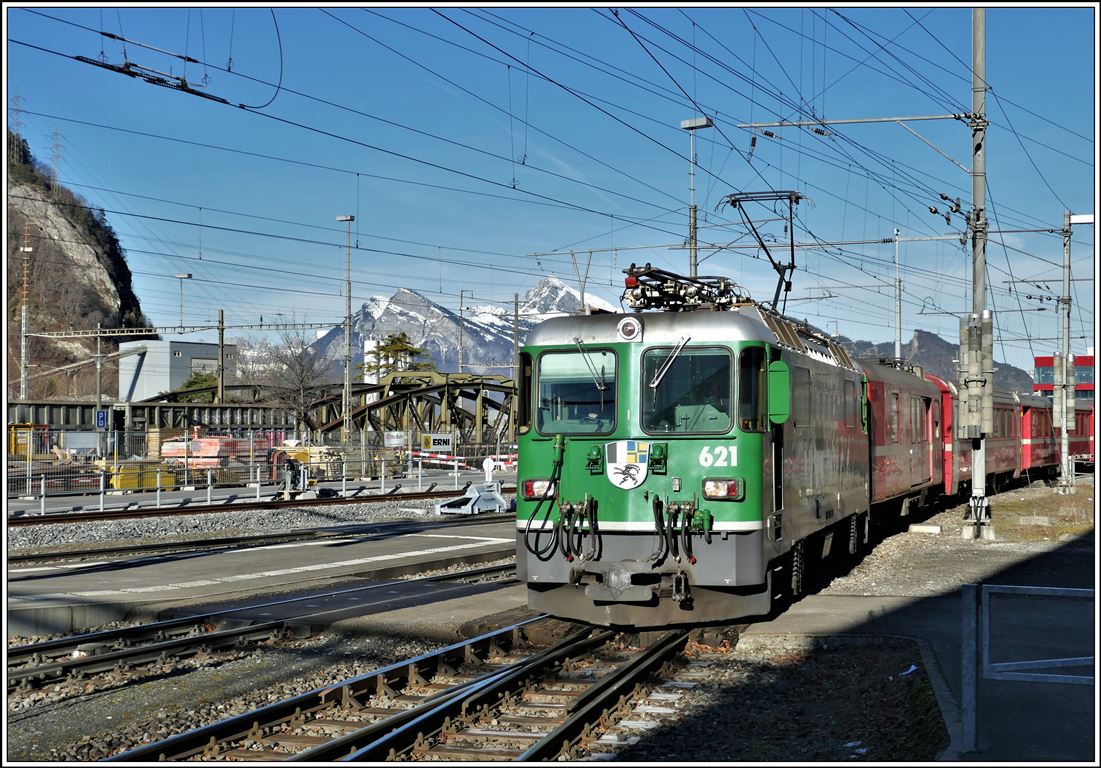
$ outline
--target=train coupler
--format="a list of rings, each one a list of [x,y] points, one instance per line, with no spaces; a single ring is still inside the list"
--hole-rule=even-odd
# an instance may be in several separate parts
[[[683,571],[677,571],[673,576],[672,600],[682,608],[687,609],[691,607],[692,600],[690,592],[688,575]]]

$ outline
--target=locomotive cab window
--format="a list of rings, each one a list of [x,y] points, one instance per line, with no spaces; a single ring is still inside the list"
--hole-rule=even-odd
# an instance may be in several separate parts
[[[608,434],[614,430],[616,411],[616,359],[612,350],[584,348],[578,351],[548,352],[540,356],[538,366],[537,430],[543,434]]]
[[[647,349],[643,355],[641,424],[644,430],[652,434],[677,433],[725,433],[731,428],[732,394],[731,356],[728,350],[715,348],[686,348],[664,347]]]
[[[745,431],[763,431],[766,424],[765,399],[767,367],[765,361],[765,350],[761,347],[747,347],[740,352],[738,366],[738,427]]]
[[[519,359],[520,383],[517,413],[517,429],[520,434],[526,434],[530,431],[531,423],[531,411],[533,367],[531,355],[526,353],[520,353]]]

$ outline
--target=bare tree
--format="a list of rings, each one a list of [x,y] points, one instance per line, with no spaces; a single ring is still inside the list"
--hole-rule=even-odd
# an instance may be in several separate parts
[[[286,331],[281,334],[281,343],[260,345],[261,353],[253,360],[249,374],[257,385],[265,401],[287,408],[293,412],[297,426],[297,436],[301,438],[307,415],[313,405],[335,381],[328,369],[327,362],[318,349],[310,345],[312,341],[303,331]]]

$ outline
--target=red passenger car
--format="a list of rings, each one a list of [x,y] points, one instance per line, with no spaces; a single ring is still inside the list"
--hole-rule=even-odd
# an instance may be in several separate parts
[[[1095,460],[1094,455],[1095,450],[1094,435],[1094,415],[1092,405],[1076,405],[1075,412],[1075,429],[1069,433],[1069,442],[1070,454],[1075,462],[1093,464]]]
[[[1030,480],[1041,479],[1051,479],[1057,474],[1059,463],[1059,443],[1052,424],[1052,405],[1049,399],[1033,395],[1017,395],[1021,408],[1021,463],[1022,469]]]
[[[970,481],[970,464],[963,468],[960,461],[960,451],[965,448],[970,451],[969,440],[956,437],[955,410],[959,394],[955,385],[931,374],[925,374],[925,379],[935,385],[940,393],[940,418],[942,435],[940,457],[942,467],[943,491],[946,495],[953,496],[960,492],[961,483]]]
[[[1004,390],[994,390],[993,430],[986,438],[986,454],[985,469],[987,487],[996,491],[1009,480],[1019,478],[1021,471],[1020,430],[1020,407],[1018,395]],[[956,447],[961,474],[971,480],[972,453],[970,439],[961,440],[956,439]],[[956,401],[956,422],[958,423],[960,409],[967,406],[960,400]]]
[[[987,435],[985,468],[987,485],[996,489],[1011,479],[1019,478],[1023,467],[1021,447],[1021,416],[1022,410],[1020,396],[1004,390],[994,390],[993,431]],[[942,463],[945,493],[949,495],[969,492],[972,478],[972,439],[960,434],[960,411],[965,406],[954,385],[931,375],[925,375],[927,380],[936,385],[942,399],[942,420],[945,426]]]
[[[914,499],[921,503],[931,495],[931,490],[944,485],[943,437],[941,432],[942,414],[942,394],[938,387],[914,372],[899,369],[890,365],[865,363],[869,406],[872,465],[871,478],[871,501],[873,505],[891,501],[904,506]]]

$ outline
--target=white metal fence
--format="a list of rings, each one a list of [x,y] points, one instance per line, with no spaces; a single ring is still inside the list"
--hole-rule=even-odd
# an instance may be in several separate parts
[[[157,491],[235,486],[287,485],[288,470],[293,468],[291,483],[297,487],[320,482],[394,479],[440,468],[458,472],[480,472],[485,457],[493,457],[499,470],[515,465],[516,444],[466,444],[444,454],[429,454],[415,449],[417,435],[406,435],[403,447],[385,447],[382,434],[371,432],[355,433],[346,445],[338,442],[310,443],[294,440],[290,430],[229,430],[198,432],[178,429],[149,432],[54,430],[9,426],[6,456],[7,498],[43,499],[48,496],[138,491]]]
[[[991,609],[993,598],[997,595],[1051,600],[1094,601],[1094,589],[998,585],[979,585],[969,584],[962,587],[961,668],[961,752],[975,751],[978,746],[978,691],[981,680],[1094,685],[1093,674],[1073,674],[1038,671],[1094,667],[1094,655],[1022,660],[993,661],[994,654]],[[1038,623],[1036,628],[1041,636],[1053,630],[1052,626]],[[1067,637],[1048,637],[1049,645]]]

